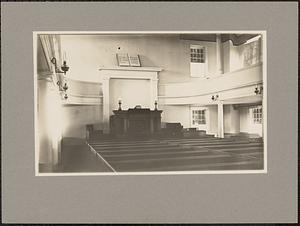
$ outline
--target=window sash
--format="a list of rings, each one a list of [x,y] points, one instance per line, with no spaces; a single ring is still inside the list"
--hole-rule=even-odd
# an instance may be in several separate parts
[[[256,124],[261,124],[262,122],[262,116],[263,118],[262,113],[262,109],[261,107],[257,107],[252,109],[252,113],[253,123]]]
[[[190,62],[195,63],[205,63],[205,58],[206,56],[204,47],[200,47],[200,46],[198,47],[190,47]]]
[[[205,110],[193,110],[192,113],[192,124],[195,125],[201,125],[206,124]]]

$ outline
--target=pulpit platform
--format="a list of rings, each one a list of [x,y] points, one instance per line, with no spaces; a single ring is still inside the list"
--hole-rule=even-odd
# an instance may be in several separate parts
[[[121,110],[121,109],[112,111],[114,114],[110,116],[110,134],[114,137],[119,138],[140,139],[159,136],[161,131],[161,115],[162,111],[157,109],[151,110],[148,108],[130,108],[127,110]]]

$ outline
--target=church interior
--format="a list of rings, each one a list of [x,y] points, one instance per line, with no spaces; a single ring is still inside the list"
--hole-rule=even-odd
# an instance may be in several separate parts
[[[35,94],[36,164],[37,173],[69,173],[90,172],[113,173],[118,172],[173,172],[237,170],[263,170],[265,165],[264,156],[264,96],[263,81],[264,75],[263,53],[264,35],[259,33],[98,33],[51,33],[41,32],[36,34],[34,58],[35,64]]]

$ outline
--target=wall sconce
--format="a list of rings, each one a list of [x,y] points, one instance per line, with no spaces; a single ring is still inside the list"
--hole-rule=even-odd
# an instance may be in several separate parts
[[[66,91],[68,88],[67,83],[65,83],[63,87],[62,87],[65,92],[66,92]]]
[[[55,72],[58,73],[64,73],[66,76],[66,72],[70,69],[69,68],[66,63],[66,61],[63,61],[63,65],[61,67],[61,71],[57,65],[57,61],[55,57],[54,56],[51,60],[51,61],[55,66]]]
[[[70,69],[69,68],[66,63],[66,61],[63,61],[63,66],[62,64],[61,69],[66,76],[66,72]]]
[[[262,94],[263,90],[263,87],[262,86],[258,87],[258,84],[255,88],[254,93],[257,95]]]
[[[211,99],[214,101],[216,101],[219,97],[219,95],[217,93],[216,95],[212,95]]]
[[[63,65],[59,68],[57,65],[57,61],[55,57],[54,56],[51,60],[52,64],[53,63],[55,67],[55,73],[59,74],[63,74],[64,75],[62,79],[60,76],[58,82],[57,80],[57,84],[59,87],[59,91],[62,91],[64,94],[64,99],[67,99],[68,97],[67,93],[66,92],[68,88],[68,86],[66,82],[65,82],[63,86],[60,84],[62,83],[61,80],[63,80],[65,75],[67,74],[65,73],[69,70],[69,66],[67,66],[67,64],[65,60],[63,61]]]

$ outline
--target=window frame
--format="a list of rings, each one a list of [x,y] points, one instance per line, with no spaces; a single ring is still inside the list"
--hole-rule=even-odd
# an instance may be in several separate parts
[[[208,134],[209,132],[210,121],[209,114],[209,109],[208,107],[200,106],[190,106],[190,128],[196,128],[198,130],[205,130]],[[205,124],[197,124],[193,123],[193,110],[202,111],[204,110]]]
[[[207,77],[208,65],[208,54],[207,47],[203,45],[197,44],[190,44],[189,47],[189,52],[190,72],[190,76],[193,77],[199,78],[203,78]]]
[[[204,46],[198,45],[190,45],[190,63],[198,63],[205,64],[206,62],[206,48]]]
[[[247,67],[252,66],[258,64],[262,61],[262,52],[261,37],[258,38],[258,39],[248,43],[244,44],[243,57],[243,61],[244,67]]]
[[[251,115],[252,123],[255,124],[262,124],[263,118],[263,113],[262,106],[255,106],[257,107],[252,107],[251,110]]]

